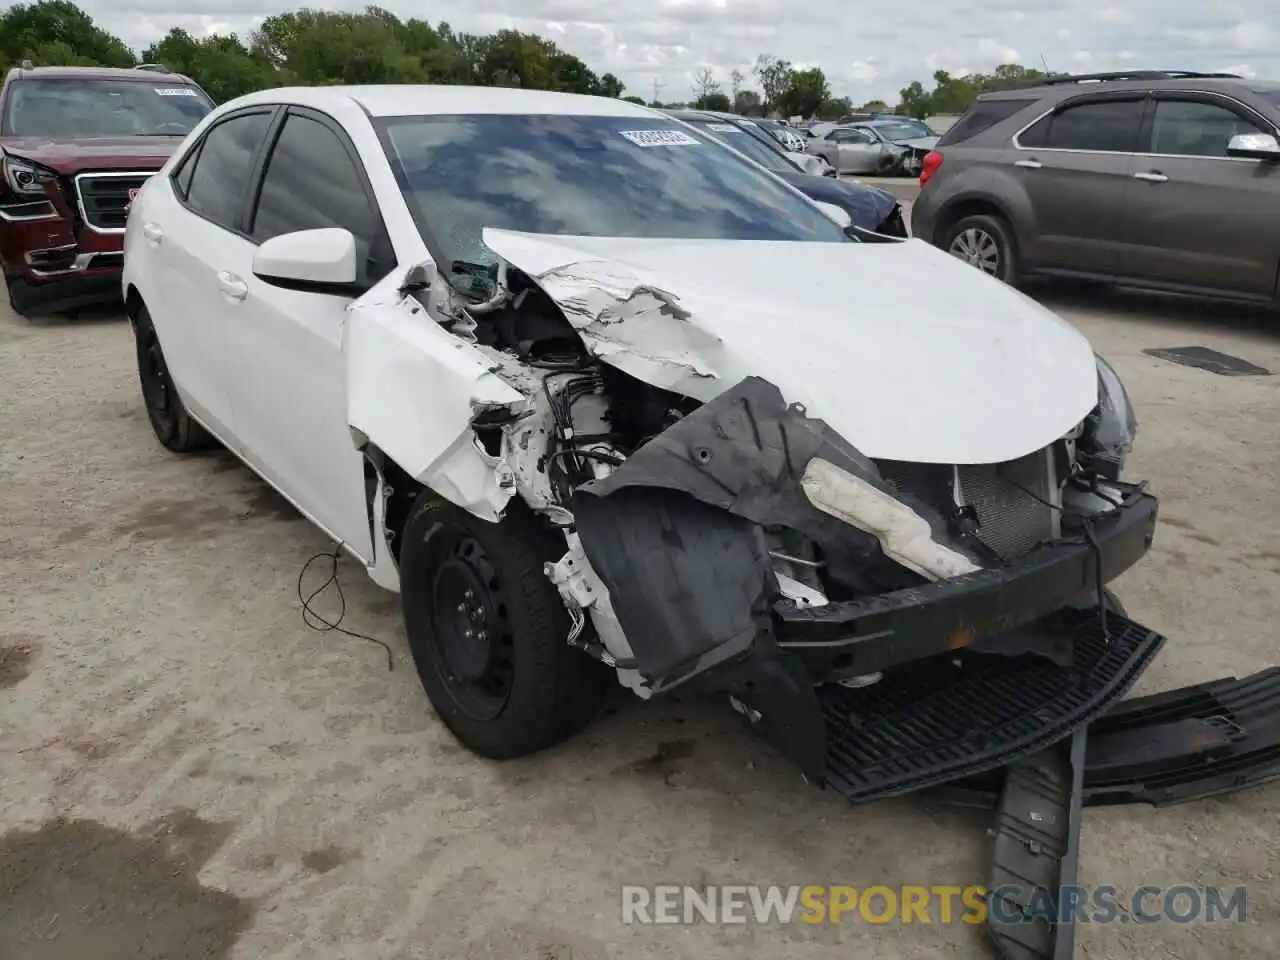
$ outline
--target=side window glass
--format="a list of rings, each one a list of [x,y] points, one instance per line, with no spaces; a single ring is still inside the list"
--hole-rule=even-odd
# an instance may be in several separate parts
[[[250,178],[254,154],[270,126],[271,114],[264,112],[233,117],[214,126],[206,134],[189,176],[186,204],[192,211],[227,229],[235,229]]]
[[[1223,106],[1197,101],[1160,100],[1156,103],[1151,136],[1150,152],[1157,154],[1226,158],[1229,139],[1238,134],[1268,132]]]
[[[381,222],[369,203],[358,169],[339,138],[326,125],[305,116],[291,115],[286,121],[268,161],[251,232],[254,241],[260,243],[277,235],[302,230],[335,227],[347,228],[355,237],[362,282],[373,282],[385,275],[394,265],[384,242]]]
[[[192,178],[201,148],[201,144],[196,144],[185,157],[173,175],[174,188],[181,198],[186,199],[188,195]]]
[[[1020,136],[1019,141],[1023,147],[1125,153],[1135,151],[1137,133],[1142,114],[1143,102],[1139,100],[1108,100],[1073,106],[1044,118]]]

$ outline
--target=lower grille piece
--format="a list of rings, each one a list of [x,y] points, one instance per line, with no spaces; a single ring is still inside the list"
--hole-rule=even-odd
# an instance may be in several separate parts
[[[1113,706],[1147,667],[1163,644],[1165,638],[1113,612],[1106,617],[1108,641],[1096,612],[1066,612],[1075,662],[1066,670],[1046,658],[1033,655],[1009,657],[968,654],[958,659],[947,654],[898,668],[874,685],[854,690],[831,684],[818,690],[826,722],[828,746],[826,784],[858,803],[917,790],[998,768],[1049,747]]]

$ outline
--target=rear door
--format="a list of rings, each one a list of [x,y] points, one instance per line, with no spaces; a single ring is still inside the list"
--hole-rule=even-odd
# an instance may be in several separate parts
[[[1114,273],[1119,262],[1131,174],[1146,98],[1144,91],[1119,94],[1086,96],[1067,101],[1016,134],[1004,161],[1028,198],[1033,223],[1020,237],[1024,262],[1035,267],[1103,274]]]
[[[881,142],[872,134],[865,130],[853,128],[832,131],[830,135],[837,145],[839,163],[834,164],[840,172],[861,173],[871,173],[877,171],[882,150]]]
[[[1141,151],[1134,168],[1119,272],[1127,276],[1251,294],[1273,294],[1280,260],[1280,202],[1280,165],[1273,162],[1227,156],[1227,145],[1234,134],[1277,133],[1276,126],[1249,107],[1225,95],[1171,91],[1153,93],[1153,108],[1144,124]]]
[[[239,373],[231,354],[229,320],[240,304],[227,294],[222,276],[227,264],[242,258],[250,248],[240,230],[254,164],[265,143],[276,107],[260,107],[232,113],[212,124],[168,181],[171,193],[160,202],[146,204],[141,230],[158,302],[148,304],[168,365],[190,411],[234,448],[238,448],[234,425],[234,385]]]

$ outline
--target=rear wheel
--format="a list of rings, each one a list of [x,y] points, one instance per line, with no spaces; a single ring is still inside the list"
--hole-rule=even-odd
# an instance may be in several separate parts
[[[543,563],[562,555],[564,546],[529,513],[516,506],[500,524],[484,521],[426,491],[415,502],[405,528],[401,559],[401,589],[407,636],[420,680],[435,711],[460,742],[480,755],[500,760],[533,753],[567,739],[585,726],[599,709],[610,672],[600,663],[568,645],[569,618],[556,589],[542,571]]]
[[[951,226],[944,236],[942,246],[950,254],[966,262],[987,274],[1012,285],[1018,281],[1017,250],[1011,227],[1003,218],[988,214],[980,214],[963,218]]]
[[[208,448],[214,444],[214,440],[201,425],[191,419],[184,406],[170,374],[159,341],[145,306],[139,306],[134,319],[137,361],[140,384],[149,421],[158,440],[170,451],[182,453]]]

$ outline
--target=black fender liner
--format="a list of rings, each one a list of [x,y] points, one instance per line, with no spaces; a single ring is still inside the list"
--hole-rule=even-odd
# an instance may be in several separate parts
[[[801,406],[787,404],[778,388],[762,378],[748,377],[649,441],[607,477],[579,486],[570,504],[586,557],[608,588],[620,624],[631,641],[640,674],[661,690],[746,652],[757,638],[768,638],[772,631],[772,605],[778,594],[763,528],[784,527],[808,537],[828,555],[872,557],[881,554],[875,538],[829,517],[810,504],[799,484],[808,463],[817,456],[906,502],[929,522],[938,537],[946,538],[946,519],[925,504],[910,500],[884,483],[877,466],[820,420],[809,418]]]

